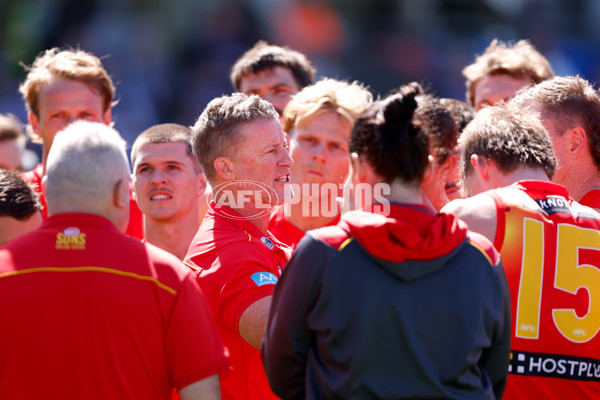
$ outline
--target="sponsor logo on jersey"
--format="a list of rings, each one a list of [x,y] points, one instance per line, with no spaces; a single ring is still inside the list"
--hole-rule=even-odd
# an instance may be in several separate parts
[[[509,373],[521,375],[559,378],[583,381],[598,381],[600,378],[600,360],[589,358],[560,355],[552,354],[511,351],[510,358]]]
[[[61,232],[57,233],[55,245],[55,248],[61,250],[81,250],[85,249],[86,243],[86,234],[81,232],[79,228],[74,227],[70,227]]]
[[[269,238],[265,237],[261,237],[260,240],[268,249],[273,250],[275,249],[275,245],[274,244]]]
[[[546,214],[550,215],[558,213],[573,214],[573,212],[569,203],[567,200],[561,197],[549,197],[545,199],[536,199],[535,201],[539,206]]]
[[[266,272],[259,272],[252,274],[251,277],[254,282],[257,286],[261,286],[271,284],[275,285],[278,281],[278,280],[275,274]]]

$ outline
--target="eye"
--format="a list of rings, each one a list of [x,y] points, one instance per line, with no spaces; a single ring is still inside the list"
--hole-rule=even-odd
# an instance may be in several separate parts
[[[152,169],[148,166],[141,166],[136,169],[136,174],[139,174],[151,172]]]

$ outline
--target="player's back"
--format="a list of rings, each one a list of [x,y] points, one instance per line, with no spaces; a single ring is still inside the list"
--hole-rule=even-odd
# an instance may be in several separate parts
[[[511,186],[486,192],[497,204],[497,226],[494,244],[500,252],[511,293],[512,328],[511,361],[504,399],[535,399],[598,398],[600,394],[600,357],[597,352],[600,347],[600,266],[600,214],[573,201],[562,186],[538,181],[521,181]]]

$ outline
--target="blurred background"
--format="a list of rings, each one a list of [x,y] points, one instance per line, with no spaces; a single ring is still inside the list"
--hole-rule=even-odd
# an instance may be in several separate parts
[[[12,113],[26,123],[26,110],[17,88],[27,75],[20,63],[30,65],[39,52],[52,47],[79,47],[100,56],[116,84],[119,103],[113,110],[114,125],[130,145],[138,134],[153,124],[171,122],[192,126],[208,101],[215,97],[230,93],[229,71],[236,59],[259,39],[293,48],[306,54],[317,69],[317,76],[360,81],[369,86],[375,95],[382,95],[406,82],[419,81],[439,96],[465,100],[465,82],[461,70],[483,52],[493,38],[508,41],[529,39],[536,48],[549,59],[557,75],[580,75],[595,83],[600,75],[598,45],[600,41],[600,1],[592,0],[161,0],[0,0],[0,113]],[[39,145],[28,144],[28,148],[39,153]]]

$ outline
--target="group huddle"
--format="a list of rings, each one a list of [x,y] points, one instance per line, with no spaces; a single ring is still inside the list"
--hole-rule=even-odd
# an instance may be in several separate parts
[[[168,123],[151,126],[137,137],[127,157],[127,144],[111,124],[115,87],[97,56],[79,49],[48,49],[33,62],[20,89],[28,111],[29,129],[43,147],[41,164],[25,173],[2,152],[2,143],[20,139],[13,117],[0,117],[0,211],[0,346],[0,398],[129,399],[537,399],[596,398],[600,396],[599,323],[600,319],[600,97],[591,83],[578,76],[555,76],[547,60],[526,40],[510,45],[496,40],[464,70],[468,101],[437,97],[413,81],[375,97],[363,83],[326,78],[314,82],[316,70],[302,53],[260,41],[238,59],[230,73],[235,93],[213,99],[190,126]]]

